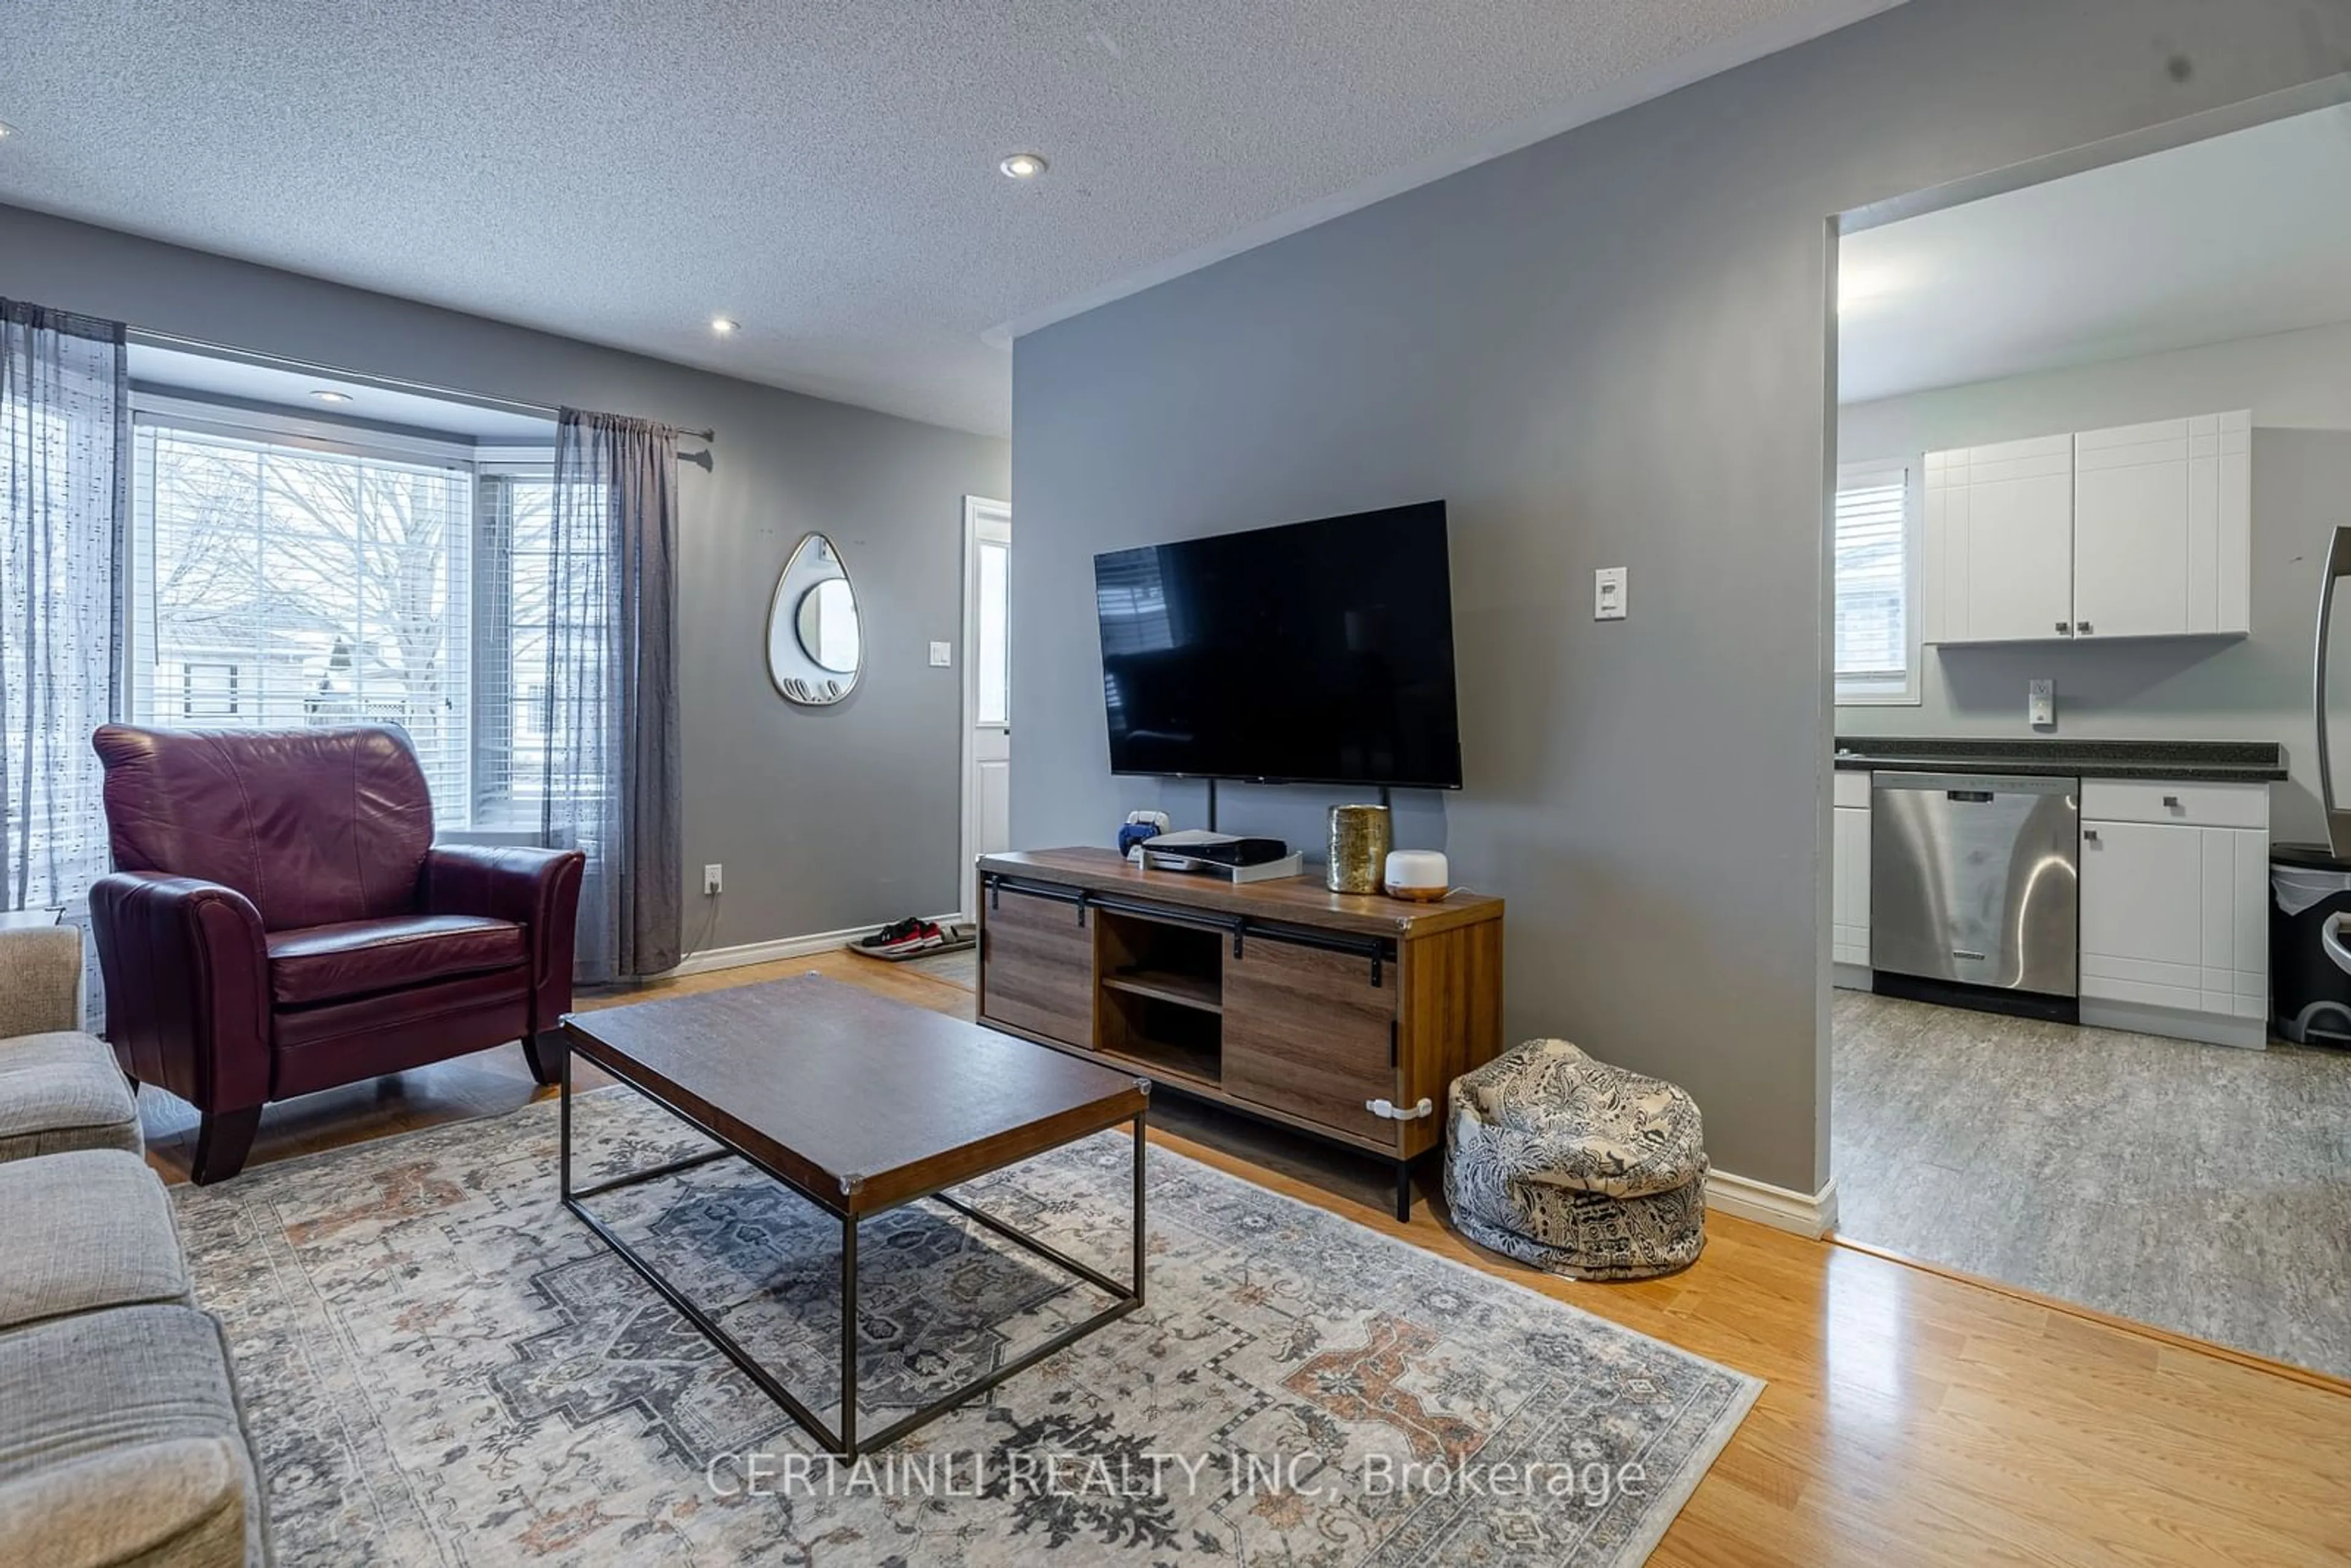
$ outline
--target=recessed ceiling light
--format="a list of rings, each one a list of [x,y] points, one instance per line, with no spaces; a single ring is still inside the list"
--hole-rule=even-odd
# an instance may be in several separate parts
[[[310,392],[309,395],[321,402],[332,404],[345,403],[352,401],[350,394],[338,391],[328,389],[318,389]]]
[[[5,140],[12,136],[16,133],[13,126],[4,121],[0,121],[0,140]]]
[[[1028,152],[1019,152],[1008,156],[1000,162],[999,168],[1007,177],[1017,180],[1033,179],[1047,171],[1047,162],[1041,156]]]
[[[720,316],[711,318],[710,328],[713,332],[721,336],[731,335],[739,329],[740,323],[735,319]]]

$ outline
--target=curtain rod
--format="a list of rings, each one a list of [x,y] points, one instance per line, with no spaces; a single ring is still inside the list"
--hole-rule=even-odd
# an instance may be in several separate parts
[[[486,408],[515,412],[555,420],[562,411],[554,406],[381,375],[353,371],[213,342],[203,340],[133,327],[128,329],[132,342],[193,351],[241,363],[335,378],[396,392],[416,394]],[[716,430],[672,427],[678,435],[715,444]]]

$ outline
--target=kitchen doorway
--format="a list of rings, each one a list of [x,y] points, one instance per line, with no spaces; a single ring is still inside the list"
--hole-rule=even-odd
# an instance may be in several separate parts
[[[1840,1239],[2338,1377],[2350,1375],[2351,1051],[2300,1026],[2351,977],[2303,959],[2330,905],[2287,908],[2273,898],[2273,860],[2325,838],[2311,682],[2321,578],[2351,493],[2351,126],[2339,89],[2169,129],[1847,214],[1837,234],[1835,478],[1828,518],[1834,750],[1829,839],[1830,1155]],[[2310,898],[2351,900],[2351,862],[2331,870],[2321,848]],[[2335,690],[2351,690],[2351,650],[2336,648]]]

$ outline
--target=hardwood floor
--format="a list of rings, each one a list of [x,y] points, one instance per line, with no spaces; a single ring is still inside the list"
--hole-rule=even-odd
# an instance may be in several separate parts
[[[2282,1374],[2166,1336],[1871,1253],[1716,1217],[1700,1262],[1674,1278],[1633,1284],[1583,1284],[1537,1273],[1470,1245],[1446,1228],[1432,1171],[1408,1225],[1386,1213],[1384,1173],[1316,1145],[1169,1097],[1154,1106],[1154,1141],[1768,1380],[1763,1396],[1660,1545],[1653,1563],[1688,1565],[2050,1563],[2343,1564],[2351,1552],[2351,1386]],[[542,1095],[513,1047],[273,1108],[265,1117],[254,1161],[282,1158],[467,1116],[498,1114]],[[654,988],[656,993],[709,989],[814,970],[952,1015],[971,1016],[971,992],[937,979],[840,953],[697,977]],[[183,1180],[193,1117],[152,1089],[141,1099],[158,1169]],[[635,993],[585,1001],[593,1008],[640,998]]]

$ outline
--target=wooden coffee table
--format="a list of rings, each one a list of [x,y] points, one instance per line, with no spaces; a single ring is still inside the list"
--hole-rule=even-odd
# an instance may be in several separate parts
[[[560,1098],[559,1194],[568,1207],[821,1445],[847,1458],[885,1445],[1141,1306],[1144,1297],[1144,1123],[1149,1081],[815,976],[568,1016]],[[729,1157],[740,1157],[841,1221],[841,1393],[839,1432],[829,1428],[743,1346],[584,1206],[584,1199]],[[861,1441],[857,1427],[856,1243],[861,1220],[927,1197],[953,1209],[1113,1297],[1111,1306]],[[943,1190],[1123,1123],[1133,1124],[1132,1280],[1123,1284]],[[571,1184],[571,1052],[664,1108],[720,1147],[581,1188]]]

